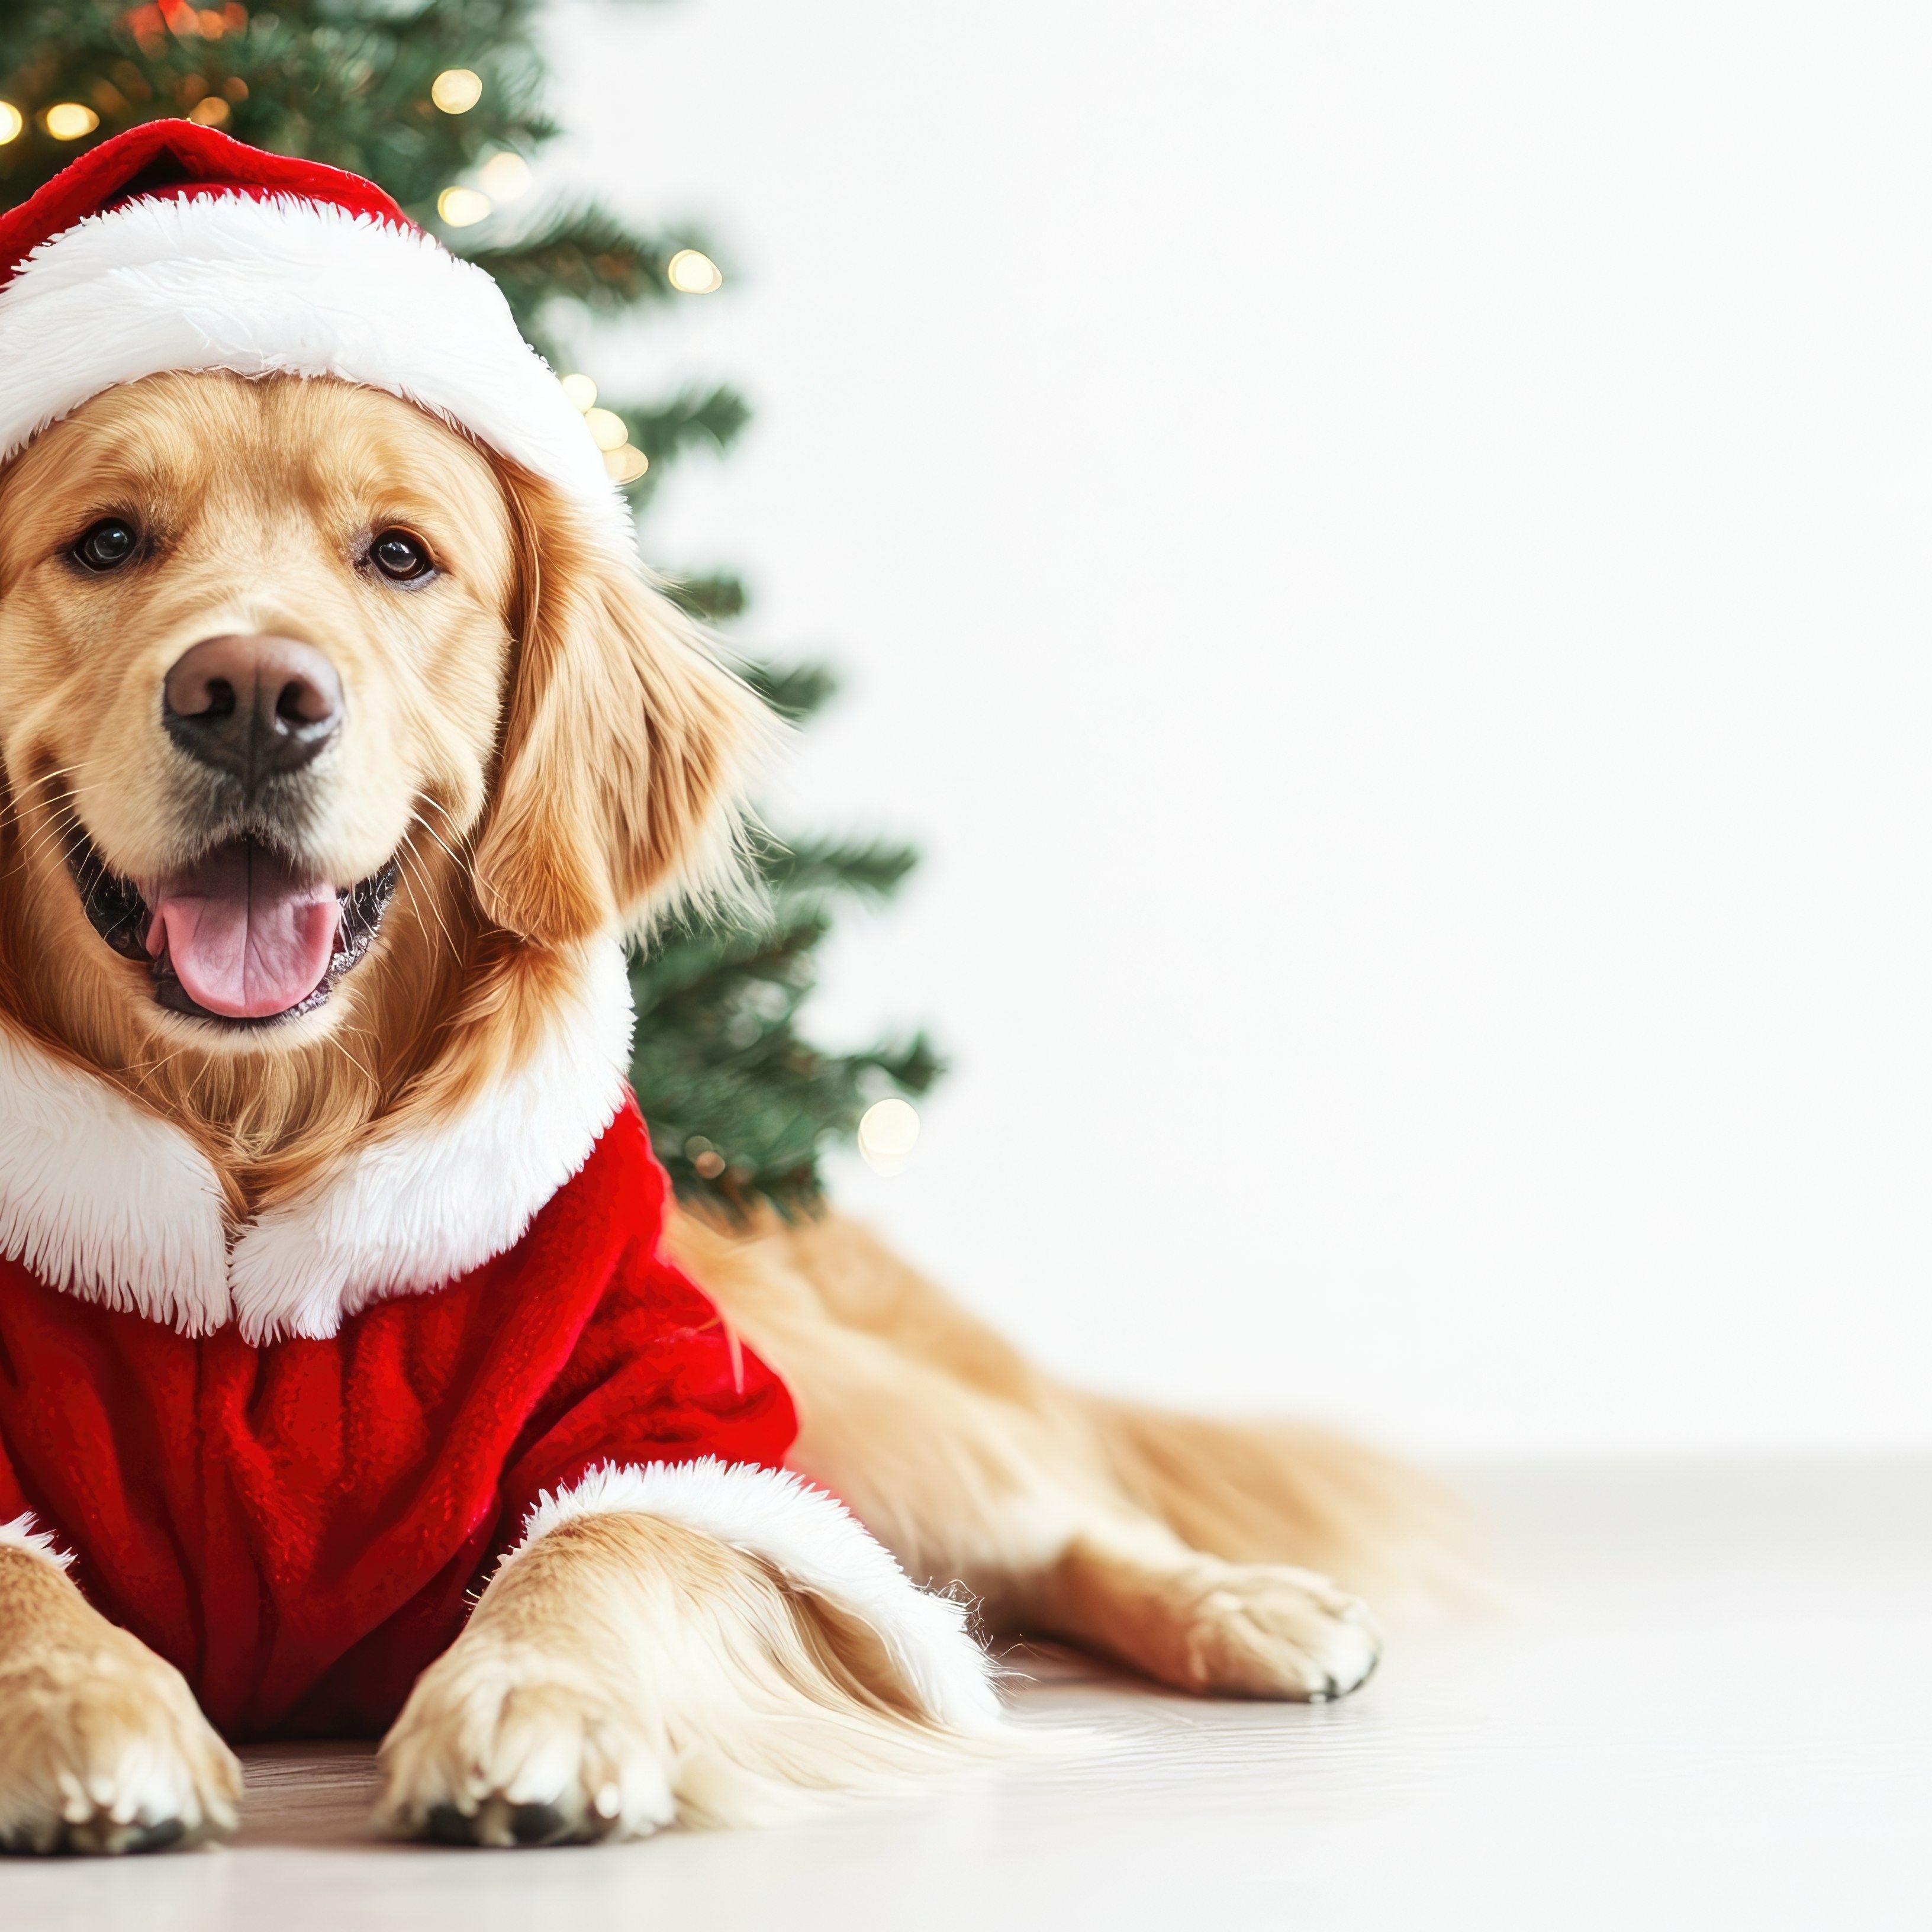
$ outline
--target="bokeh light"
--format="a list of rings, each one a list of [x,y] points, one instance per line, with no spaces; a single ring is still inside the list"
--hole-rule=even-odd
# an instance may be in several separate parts
[[[682,293],[702,295],[713,292],[722,286],[724,278],[716,265],[706,256],[697,250],[687,248],[674,253],[667,265],[666,276],[671,286]]]
[[[900,1172],[909,1161],[919,1138],[921,1120],[915,1108],[904,1100],[895,1096],[881,1100],[868,1108],[860,1121],[857,1137],[860,1151],[869,1167],[881,1174],[890,1175]]]
[[[608,452],[620,449],[628,440],[628,430],[622,418],[608,409],[593,407],[586,411],[584,419],[598,448]]]
[[[516,200],[530,190],[532,178],[530,167],[521,155],[507,150],[493,154],[479,169],[478,178],[483,190],[499,203]]]
[[[467,112],[479,101],[483,89],[480,76],[466,68],[454,68],[440,72],[431,85],[430,98],[434,105],[446,114],[457,115]]]
[[[82,104],[71,101],[57,104],[47,110],[43,120],[47,131],[56,140],[66,141],[80,139],[93,132],[99,124],[99,117],[92,110]]]
[[[488,196],[475,189],[462,186],[452,186],[442,190],[437,200],[438,215],[448,225],[453,227],[466,226],[482,220],[491,213],[493,204]]]

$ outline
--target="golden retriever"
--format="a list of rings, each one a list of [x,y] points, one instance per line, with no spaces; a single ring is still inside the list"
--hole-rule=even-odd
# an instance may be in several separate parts
[[[760,706],[664,596],[614,561],[560,493],[395,397],[332,380],[163,374],[108,391],[39,436],[0,476],[0,1031],[102,1077],[192,1136],[214,1168],[232,1226],[273,1210],[346,1151],[401,1121],[432,1133],[486,1078],[518,1064],[587,956],[676,902],[731,891],[745,790],[769,730]],[[1378,1639],[1360,1604],[1319,1571],[1358,1580],[1415,1517],[1418,1493],[1391,1465],[1310,1432],[1240,1429],[1088,1397],[1049,1378],[848,1220],[727,1226],[683,1212],[670,1226],[676,1258],[794,1391],[802,1422],[792,1463],[844,1501],[918,1580],[970,1592],[986,1631],[1054,1635],[1190,1692],[1317,1700],[1354,1690],[1375,1667]],[[453,1646],[423,1674],[382,1745],[382,1820],[392,1831],[491,1844],[636,1835],[674,1820],[730,1825],[778,1816],[815,1792],[872,1790],[986,1747],[922,1708],[866,1628],[737,1548],[670,1520],[622,1511],[562,1523],[496,1571]],[[173,1667],[106,1620],[33,1548],[0,1542],[0,1840],[18,1848],[116,1850],[224,1833],[235,1826],[241,1774]],[[289,754],[273,790],[278,919],[259,950],[195,935],[194,868],[254,834],[174,741],[238,638],[281,681]]]

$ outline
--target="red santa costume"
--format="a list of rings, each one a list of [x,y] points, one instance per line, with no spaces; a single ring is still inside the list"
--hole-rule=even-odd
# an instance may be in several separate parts
[[[666,1183],[623,1081],[632,1013],[615,944],[586,950],[580,987],[533,1056],[490,1082],[465,1113],[435,1129],[381,1132],[295,1200],[232,1226],[212,1166],[188,1136],[103,1080],[51,1057],[0,1018],[0,1539],[63,1564],[96,1606],[182,1670],[213,1721],[232,1738],[380,1733],[418,1675],[458,1634],[474,1592],[521,1544],[586,1510],[644,1510],[719,1537],[871,1622],[933,1716],[976,1728],[992,1710],[987,1668],[956,1604],[919,1590],[839,1504],[782,1466],[796,1430],[788,1393],[661,1251]],[[166,370],[328,376],[391,391],[452,422],[567,489],[628,556],[629,520],[579,413],[519,334],[494,284],[411,225],[380,189],[340,172],[263,154],[189,123],[158,122],[102,143],[0,222],[0,460],[106,388]]]

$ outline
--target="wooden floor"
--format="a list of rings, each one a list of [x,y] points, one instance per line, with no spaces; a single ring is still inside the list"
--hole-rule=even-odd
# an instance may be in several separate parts
[[[1324,1708],[1204,1704],[1148,1692],[1057,1654],[1019,1657],[1022,1721],[1090,1731],[1078,1750],[975,1778],[928,1798],[761,1834],[667,1835],[628,1847],[501,1852],[381,1846],[366,1833],[373,1769],[366,1753],[293,1750],[252,1754],[246,1832],[229,1849],[121,1862],[18,1862],[0,1867],[0,1928],[136,1928],[144,1932],[310,1932],[310,1928],[985,1928],[993,1932],[1199,1925],[1324,1928],[1932,1928],[1932,1467],[1856,1465],[1493,1470],[1477,1481],[1502,1528],[1514,1600],[1503,1614],[1410,1633],[1359,1697]]]

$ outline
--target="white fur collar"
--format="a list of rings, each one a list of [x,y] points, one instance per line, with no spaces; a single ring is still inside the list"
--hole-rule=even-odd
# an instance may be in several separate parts
[[[65,1065],[0,1026],[0,1256],[22,1262],[50,1285],[201,1335],[235,1322],[250,1342],[334,1334],[345,1317],[372,1301],[440,1287],[516,1244],[541,1208],[582,1165],[622,1103],[633,1015],[621,949],[607,944],[587,956],[580,998],[561,1007],[550,1034],[525,1064],[495,1080],[466,1112],[436,1130],[380,1136],[294,1201],[248,1222],[230,1238],[214,1168],[187,1136],[94,1075]]]

